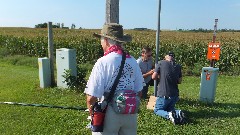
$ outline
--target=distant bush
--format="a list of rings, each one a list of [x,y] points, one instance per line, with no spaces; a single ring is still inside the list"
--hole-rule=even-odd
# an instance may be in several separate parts
[[[35,28],[47,28],[47,24],[48,25],[45,21],[45,23],[35,25]],[[54,25],[53,23],[52,28],[60,28],[60,25]]]

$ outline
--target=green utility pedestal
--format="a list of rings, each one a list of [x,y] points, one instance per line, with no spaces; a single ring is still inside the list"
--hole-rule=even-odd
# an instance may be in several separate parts
[[[51,78],[50,63],[50,59],[46,57],[42,58],[38,58],[39,72],[40,88],[45,88],[51,86]]]
[[[61,48],[60,49],[56,49],[56,59],[57,75],[57,86],[63,88],[68,88],[67,82],[65,82],[65,79],[67,78],[62,77],[67,74],[65,74],[66,70],[70,70],[71,77],[72,76],[78,77],[77,76],[77,70],[76,55],[76,51],[75,49]]]
[[[215,95],[216,91],[217,81],[219,68],[208,67],[204,67],[203,66],[201,75],[200,92],[200,101],[202,101],[208,103],[213,103],[215,99]]]

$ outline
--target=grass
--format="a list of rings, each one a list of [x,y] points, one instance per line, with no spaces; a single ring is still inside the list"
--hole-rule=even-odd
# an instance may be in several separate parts
[[[199,91],[200,77],[184,77],[184,81],[180,86],[180,96],[181,100],[177,104],[176,108],[177,108],[187,111],[188,120],[188,124],[180,126],[174,126],[168,121],[157,116],[150,110],[146,110],[146,101],[142,101],[141,110],[138,117],[138,135],[179,134],[240,134],[240,95],[239,97],[240,87],[239,88],[240,77],[228,76],[219,76],[218,80],[215,100],[215,104],[206,104],[198,101],[199,95]],[[91,134],[89,130],[84,127],[90,122],[86,120],[88,113],[83,111],[71,110],[52,108],[46,108],[26,106],[21,106],[0,104],[0,134],[6,135],[45,134],[71,134],[82,135]],[[67,106],[75,106],[86,107],[85,99],[85,95],[81,93],[77,93],[73,91],[54,88],[43,89],[39,89],[38,70],[36,67],[17,65],[13,65],[8,62],[0,60],[0,102],[6,102],[4,101],[15,102],[34,103]],[[153,87],[151,87],[149,91],[153,92]]]
[[[8,63],[14,65],[23,65],[33,67],[38,68],[38,59],[34,57],[27,57],[22,55],[8,56],[1,55],[1,52],[0,53],[0,61],[3,62]],[[1,51],[1,48],[0,50]]]
[[[75,134],[90,134],[84,127],[87,123],[86,119],[88,115],[86,112],[73,110],[67,110],[51,108],[44,108],[25,106],[19,106],[0,104],[0,130],[0,134],[5,134],[9,135],[16,134]],[[30,103],[36,103],[56,105],[69,106],[85,106],[85,97],[81,95],[68,90],[63,90],[55,88],[44,89],[44,90],[38,88],[39,83],[38,80],[38,69],[24,66],[15,66],[4,63],[1,63],[0,70],[0,81],[0,101],[8,101]]]

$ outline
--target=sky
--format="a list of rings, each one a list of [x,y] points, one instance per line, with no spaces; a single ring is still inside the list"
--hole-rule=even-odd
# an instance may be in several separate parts
[[[105,21],[106,0],[0,0],[0,27],[29,27],[33,28],[36,24],[47,22],[53,22],[53,24],[60,23],[64,23],[64,26],[69,27],[74,23],[78,29],[80,27],[88,29],[101,29]],[[218,29],[233,29],[240,30],[240,0],[161,0],[160,29],[168,29],[172,30],[181,29],[196,29],[200,28],[207,29],[214,29],[214,20],[219,18]],[[119,7],[119,23],[122,25],[124,29],[141,28],[157,29],[158,15],[158,3],[160,0],[120,0]]]

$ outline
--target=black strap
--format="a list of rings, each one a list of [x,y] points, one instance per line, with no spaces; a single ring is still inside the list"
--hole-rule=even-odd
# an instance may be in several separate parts
[[[126,54],[123,50],[122,57],[122,59],[120,68],[117,76],[112,87],[111,86],[110,92],[106,100],[108,104],[110,102],[111,102],[113,96],[115,92],[116,88],[118,84],[122,73],[126,58]]]

